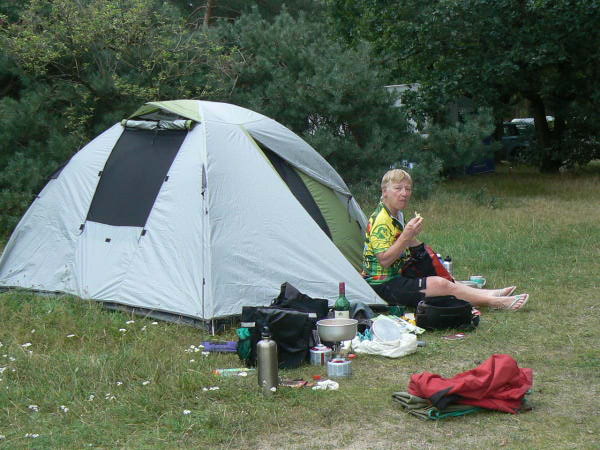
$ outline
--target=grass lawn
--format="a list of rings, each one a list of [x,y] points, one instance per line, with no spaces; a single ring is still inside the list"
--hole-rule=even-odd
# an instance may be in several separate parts
[[[9,448],[304,448],[600,448],[600,326],[600,166],[585,171],[550,176],[519,168],[445,183],[431,199],[411,204],[409,213],[417,209],[427,221],[422,238],[441,253],[453,256],[455,275],[462,280],[473,274],[485,275],[491,288],[515,284],[532,296],[525,310],[515,313],[484,310],[479,328],[460,341],[441,340],[446,331],[424,333],[427,346],[400,360],[360,355],[353,363],[354,377],[340,381],[339,391],[282,388],[271,398],[261,396],[255,377],[220,377],[210,374],[213,368],[241,366],[236,356],[220,354],[204,355],[194,347],[210,335],[195,329],[103,310],[98,304],[69,297],[47,297],[17,290],[0,295],[0,447]],[[517,415],[489,411],[429,423],[404,414],[392,403],[391,393],[406,390],[410,374],[428,370],[448,377],[472,368],[495,353],[507,353],[534,372],[533,411]],[[319,367],[307,366],[281,374],[289,379],[327,373]],[[377,193],[360,201],[367,214],[376,202]],[[232,329],[220,338],[234,339]]]

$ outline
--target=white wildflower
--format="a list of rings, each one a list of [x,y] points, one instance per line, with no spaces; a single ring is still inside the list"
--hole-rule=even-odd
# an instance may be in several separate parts
[[[205,387],[201,389],[206,392],[207,390],[208,392],[208,388]]]
[[[35,438],[39,437],[39,434],[35,433],[28,433],[24,436],[27,438]]]
[[[92,394],[88,397],[88,401],[93,401],[95,397],[95,396],[96,395]]]
[[[116,383],[117,386],[121,386],[123,383],[124,382],[118,381]]]
[[[211,353],[209,352],[203,351],[201,354],[204,356],[207,356]]]
[[[213,386],[215,387],[210,387],[209,390],[212,391],[221,389],[218,387],[220,386]]]
[[[6,365],[5,367],[0,367],[0,374],[1,374],[7,369]]]
[[[35,412],[38,412],[39,411],[39,407],[40,406],[36,405],[33,404],[28,406],[29,409]]]
[[[29,350],[28,353],[30,356],[33,354],[33,351]]]
[[[195,347],[194,352],[198,352],[202,349],[199,348],[196,348]]]
[[[120,328],[119,331],[124,333],[125,332],[128,330],[124,328]]]
[[[16,358],[12,357],[9,357],[9,361],[13,362],[16,361]]]
[[[22,344],[21,347],[26,348],[32,345],[29,341],[28,343]]]
[[[5,435],[0,435],[0,440],[4,440],[6,438]]]
[[[72,338],[76,336],[75,334],[70,334],[65,337],[69,338]]]
[[[153,323],[152,321],[152,325],[158,325],[158,322],[154,321]]]
[[[189,361],[190,363],[194,363],[195,361],[195,359],[190,359]]]
[[[145,331],[147,327],[145,326],[144,325],[141,329],[141,331]]]
[[[184,409],[183,412],[184,415],[188,415],[191,414],[191,411],[186,409]]]
[[[127,323],[125,324],[132,324],[136,322],[134,320],[130,320],[125,322]]]
[[[116,399],[116,397],[110,393],[107,393],[105,396],[105,400],[107,400],[111,401]]]
[[[31,332],[33,334],[37,331],[34,329],[32,329]]]
[[[238,373],[238,376],[243,377],[247,377],[248,375],[249,374],[245,371],[242,371]]]
[[[69,411],[69,408],[63,405],[60,405],[59,409],[63,412],[66,413]]]
[[[143,382],[142,381],[142,385],[144,385],[144,386],[149,384],[152,382],[148,380],[147,380]]]

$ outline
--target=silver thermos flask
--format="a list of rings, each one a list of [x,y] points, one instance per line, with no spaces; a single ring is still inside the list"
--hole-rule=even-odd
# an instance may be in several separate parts
[[[264,327],[261,334],[262,338],[257,344],[257,349],[258,383],[264,394],[269,395],[275,392],[279,382],[278,373],[278,366],[277,345],[275,341],[271,338],[271,334],[268,327]]]
[[[446,269],[450,274],[451,276],[453,273],[453,264],[452,259],[450,256],[446,256],[445,261],[444,259],[443,264]]]

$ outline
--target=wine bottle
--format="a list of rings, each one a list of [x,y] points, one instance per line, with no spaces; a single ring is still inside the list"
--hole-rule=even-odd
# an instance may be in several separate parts
[[[345,295],[345,283],[340,281],[339,286],[339,295],[334,305],[334,318],[343,318],[350,319],[350,304]]]

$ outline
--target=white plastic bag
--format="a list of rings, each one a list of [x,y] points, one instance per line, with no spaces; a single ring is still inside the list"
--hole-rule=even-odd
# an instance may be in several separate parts
[[[395,358],[401,357],[416,352],[417,348],[417,336],[409,333],[402,333],[399,339],[391,341],[382,341],[377,339],[360,341],[360,338],[357,337],[352,340],[352,348],[355,353],[371,354]]]

